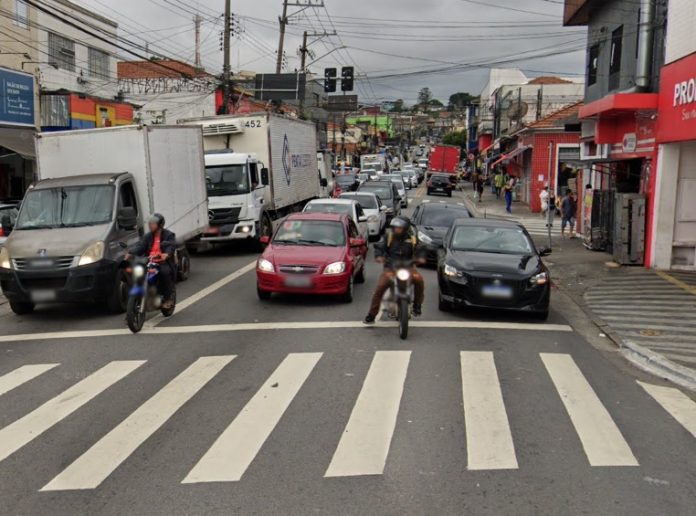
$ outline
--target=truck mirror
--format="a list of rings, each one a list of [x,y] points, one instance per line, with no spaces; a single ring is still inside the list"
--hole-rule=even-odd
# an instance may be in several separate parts
[[[117,221],[119,226],[124,229],[130,230],[134,229],[137,225],[137,215],[134,207],[123,207],[118,211]]]
[[[5,213],[0,220],[0,226],[3,230],[5,234],[9,234],[12,230],[13,228],[11,219],[10,215],[6,214]]]
[[[320,181],[320,186],[323,187],[328,187],[328,180],[325,178],[321,178]]]
[[[267,186],[270,184],[269,177],[269,172],[268,168],[262,168],[261,171],[261,181],[262,185]]]

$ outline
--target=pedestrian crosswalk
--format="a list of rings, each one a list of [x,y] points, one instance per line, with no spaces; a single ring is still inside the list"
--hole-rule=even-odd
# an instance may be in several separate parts
[[[56,459],[62,470],[43,486],[35,486],[42,491],[90,490],[100,486],[156,433],[177,422],[175,416],[228,367],[244,361],[232,355],[201,357],[196,359],[104,435],[85,445],[85,450],[69,463],[63,463],[59,442],[51,442]],[[293,410],[293,401],[303,396],[303,386],[320,366],[324,353],[288,353],[238,413],[225,413],[225,405],[220,406],[218,415],[229,419],[226,427],[194,463],[183,465],[188,473],[177,481],[183,484],[242,481],[286,413]],[[322,469],[325,477],[357,477],[384,474],[389,463],[392,441],[402,422],[399,418],[410,373],[417,365],[410,351],[376,351],[373,356],[347,420],[341,422],[342,433],[330,436],[333,450]],[[462,396],[452,392],[451,399],[459,401],[450,408],[460,419],[466,442],[466,469],[473,471],[518,470],[520,442],[516,442],[518,428],[508,418],[506,384],[502,382],[494,351],[460,351],[458,359]],[[571,427],[591,467],[637,467],[640,463],[632,449],[644,449],[644,443],[630,443],[571,355],[559,353],[541,353],[538,357],[541,371],[546,373],[565,411],[546,415],[558,424]],[[122,360],[108,363],[0,429],[0,473],[8,458],[89,403],[108,403],[107,389],[114,385],[127,383],[131,374],[147,362],[143,360]],[[696,402],[674,388],[640,383],[646,402],[658,404],[679,425],[696,438]],[[70,364],[47,363],[23,365],[0,376],[0,395],[15,396]],[[28,404],[37,404],[33,396],[29,396]],[[194,427],[190,439],[197,439]]]

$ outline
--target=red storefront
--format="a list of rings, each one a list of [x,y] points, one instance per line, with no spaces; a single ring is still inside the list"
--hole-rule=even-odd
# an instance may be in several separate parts
[[[664,66],[661,73],[657,131],[657,140],[660,146],[656,177],[654,208],[655,216],[649,227],[653,252],[648,263],[654,267],[662,269],[673,269],[696,270],[696,53]]]

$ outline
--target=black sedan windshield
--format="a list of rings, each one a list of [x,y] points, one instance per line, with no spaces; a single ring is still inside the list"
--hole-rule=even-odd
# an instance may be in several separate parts
[[[450,208],[444,209],[429,209],[425,208],[418,225],[434,227],[449,227],[457,219],[469,218],[470,216],[469,212],[465,209],[454,209]]]
[[[456,251],[463,251],[504,254],[532,254],[534,249],[531,242],[522,229],[514,228],[504,228],[473,226],[458,226],[454,231],[451,241],[451,248]]]
[[[363,191],[373,193],[377,195],[382,201],[387,200],[391,200],[393,192],[390,185],[385,185],[367,184],[361,187],[359,191]]]

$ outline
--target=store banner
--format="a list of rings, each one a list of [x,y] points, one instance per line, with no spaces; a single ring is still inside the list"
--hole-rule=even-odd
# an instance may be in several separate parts
[[[34,112],[35,108],[34,83],[34,78],[32,75],[3,68],[0,67],[0,125],[21,126],[27,126],[34,127],[35,123]]]
[[[657,139],[660,143],[696,140],[696,53],[673,63],[664,66],[661,73],[661,81],[658,114],[658,130]]]

